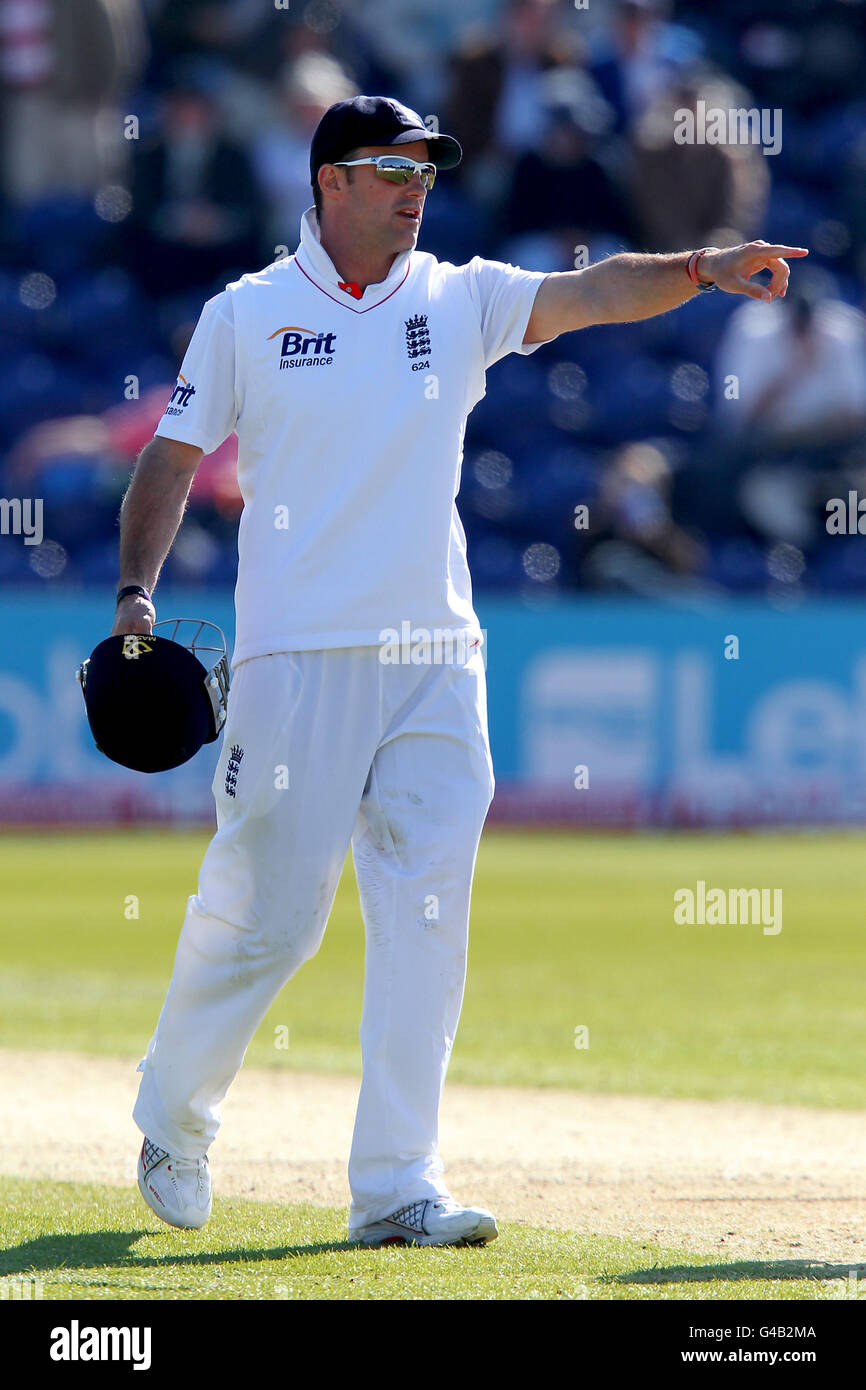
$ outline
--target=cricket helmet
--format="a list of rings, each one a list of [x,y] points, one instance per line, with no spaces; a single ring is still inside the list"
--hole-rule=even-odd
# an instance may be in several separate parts
[[[168,619],[154,624],[153,635],[132,634],[111,636],[100,643],[76,673],[83,692],[88,722],[98,749],[111,760],[136,771],[152,773],[168,770],[189,761],[204,743],[214,742],[225,721],[230,678],[225,634],[214,624],[202,620]],[[183,623],[196,629],[188,640],[179,640],[178,633]],[[165,636],[157,630],[172,628]]]

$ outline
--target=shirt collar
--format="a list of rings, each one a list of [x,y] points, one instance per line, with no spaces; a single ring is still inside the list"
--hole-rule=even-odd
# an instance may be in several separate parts
[[[407,250],[397,255],[386,278],[381,282],[367,286],[360,298],[341,288],[342,280],[331,259],[321,243],[319,225],[315,210],[312,206],[302,216],[300,226],[300,242],[295,258],[305,273],[324,291],[356,312],[361,312],[389,297],[408,274],[411,253]]]

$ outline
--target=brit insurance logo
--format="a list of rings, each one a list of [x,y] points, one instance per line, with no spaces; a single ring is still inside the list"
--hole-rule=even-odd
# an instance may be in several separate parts
[[[337,335],[331,332],[313,330],[299,326],[285,326],[276,330],[268,336],[267,342],[281,337],[280,370],[299,367],[309,367],[329,365],[333,362],[334,347]]]
[[[171,415],[182,415],[184,408],[188,405],[191,398],[195,393],[195,387],[180,374],[178,374],[178,381],[174,389],[165,413]]]
[[[431,350],[430,335],[428,325],[428,316],[421,314],[413,317],[405,321],[407,353],[410,359],[423,358],[428,360],[412,362],[412,371],[420,371],[430,366],[429,355]]]

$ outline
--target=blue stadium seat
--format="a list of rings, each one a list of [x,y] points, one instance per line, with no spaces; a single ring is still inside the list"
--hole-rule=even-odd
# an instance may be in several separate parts
[[[68,196],[56,196],[25,207],[11,218],[10,234],[13,244],[18,246],[23,263],[58,280],[65,280],[90,266],[99,265],[106,242],[113,231],[112,227],[97,216],[91,200]]]
[[[526,578],[521,559],[526,546],[513,538],[498,532],[483,531],[474,534],[468,542],[468,555],[473,577],[473,587],[475,591],[492,591],[513,589]]]
[[[709,548],[709,558],[706,571],[707,578],[733,591],[746,592],[765,589],[771,580],[767,568],[766,549],[751,539],[743,536],[712,542]]]
[[[78,366],[56,361],[47,356],[31,352],[21,357],[0,374],[0,445],[9,445],[26,429],[40,421],[81,412],[90,384]]]
[[[440,259],[458,265],[466,263],[481,252],[488,239],[483,217],[479,209],[469,201],[459,188],[448,184],[447,178],[438,180],[433,195],[427,201],[424,208],[422,249]]]
[[[845,595],[854,592],[862,593],[866,588],[866,545],[862,536],[834,536],[828,537],[815,564],[816,577],[822,590],[827,593]]]

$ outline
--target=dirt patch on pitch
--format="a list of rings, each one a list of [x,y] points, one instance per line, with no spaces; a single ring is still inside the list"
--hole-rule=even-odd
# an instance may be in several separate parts
[[[455,1196],[491,1207],[502,1220],[665,1242],[717,1255],[721,1262],[736,1258],[814,1259],[841,1263],[862,1261],[866,1197],[863,1179],[866,1113],[738,1103],[615,1097],[559,1090],[448,1086],[442,1115],[441,1148]],[[131,1184],[140,1140],[129,1115],[138,1084],[134,1064],[71,1054],[0,1050],[0,1174]],[[211,1152],[216,1194],[347,1206],[346,1170],[357,1092],[356,1079],[249,1068],[242,1072],[224,1108],[224,1126]]]

